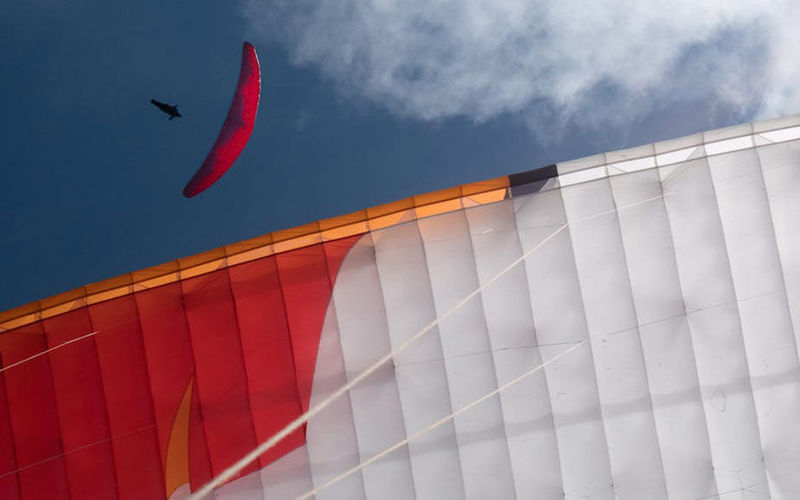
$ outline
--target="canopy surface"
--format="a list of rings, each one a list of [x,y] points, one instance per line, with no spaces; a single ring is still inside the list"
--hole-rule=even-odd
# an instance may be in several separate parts
[[[428,333],[216,491],[221,498],[291,498],[322,487],[316,498],[692,498],[728,494],[796,498],[800,493],[800,359],[797,343],[800,293],[800,117],[739,126],[579,160],[429,194],[270,235],[92,285],[0,314],[0,498],[183,498],[431,323]],[[410,437],[410,442],[362,469],[359,464]],[[453,413],[500,389],[498,393],[451,418]]]

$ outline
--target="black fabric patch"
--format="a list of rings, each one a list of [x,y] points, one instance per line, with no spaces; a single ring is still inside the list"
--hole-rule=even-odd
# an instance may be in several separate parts
[[[508,176],[511,189],[511,196],[517,196],[538,192],[544,186],[548,179],[554,178],[558,176],[556,165],[548,166],[516,174],[512,174]]]

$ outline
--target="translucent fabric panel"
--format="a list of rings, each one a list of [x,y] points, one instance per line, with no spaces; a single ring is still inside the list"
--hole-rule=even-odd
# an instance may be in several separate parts
[[[604,165],[605,163],[605,155],[601,153],[591,156],[573,160],[557,163],[557,169],[559,176]]]
[[[792,206],[784,196],[773,211],[767,181],[756,182],[761,168],[753,150],[748,150],[632,172],[390,227],[375,234],[375,252],[366,247],[339,276],[334,298],[351,304],[351,325],[369,324],[375,337],[365,338],[366,326],[354,326],[350,358],[376,359],[381,348],[393,348],[503,271],[508,272],[445,319],[428,336],[398,356],[394,372],[399,402],[371,406],[365,397],[359,410],[372,418],[360,420],[364,436],[378,436],[383,427],[399,441],[587,338],[593,340],[540,372],[410,444],[408,451],[415,496],[485,497],[491,490],[507,496],[553,498],[692,498],[745,489],[751,493],[789,496],[796,489],[789,474],[795,448],[792,432],[780,431],[798,411],[793,408],[797,353],[791,317],[781,275],[785,251],[774,235],[784,234],[783,245],[790,249],[793,236]],[[434,467],[454,475],[443,484],[424,474]],[[393,394],[391,373],[377,376],[385,390]],[[403,454],[385,464],[402,471]],[[359,304],[371,319],[355,321]],[[343,346],[351,330],[338,325]],[[380,322],[381,305],[386,313],[386,327]],[[387,419],[387,427],[366,422]],[[404,424],[390,422],[400,412]],[[791,170],[779,177],[791,183]]]
[[[615,493],[619,498],[664,498],[666,491],[641,344],[617,213],[609,178],[561,189],[571,235],[580,291],[583,300],[589,336],[600,340],[593,343],[593,350],[597,383],[608,445]]]
[[[523,380],[500,394],[506,434],[513,472],[514,489],[518,498],[551,497],[562,494],[558,447],[552,413],[546,373]],[[524,263],[512,268],[502,277],[484,289],[481,295],[498,384],[509,382],[542,362],[534,326],[527,280]],[[522,249],[516,227],[513,204],[511,200],[466,211],[480,284],[485,285],[495,276],[522,256]]]
[[[800,325],[800,217],[800,198],[797,194],[800,190],[800,170],[797,166],[800,162],[800,140],[794,142],[758,148],[758,154],[761,165],[775,233],[775,238],[781,262],[781,267],[796,336],[798,325]]]
[[[624,150],[606,153],[605,156],[606,163],[611,164],[645,158],[646,157],[652,157],[655,153],[655,149],[653,144],[648,144],[650,145],[639,146]]]
[[[716,193],[731,266],[731,273],[738,302],[744,340],[764,456],[764,462],[768,476],[774,477],[787,472],[787,465],[800,465],[800,430],[795,424],[800,411],[800,375],[797,349],[770,209],[760,161],[754,149],[710,158],[709,163]],[[792,483],[788,491],[796,491],[800,484],[800,476],[783,477],[782,484]],[[773,498],[785,497],[786,493],[769,481],[769,491]]]
[[[767,493],[758,424],[751,388],[741,326],[717,201],[707,160],[703,159],[661,168],[664,191],[670,193],[665,199],[675,245],[676,255],[689,324],[693,339],[699,380],[706,412],[714,471],[718,492],[740,489],[743,484],[756,484],[755,491]]]
[[[455,418],[454,423],[464,481],[465,495],[470,498],[485,498],[489,496],[508,497],[514,496],[511,466],[499,398],[493,398]],[[474,297],[439,324],[439,328],[451,402],[454,410],[462,407],[497,388],[497,383],[483,306],[479,297]],[[479,285],[469,230],[464,210],[418,220],[423,241],[437,317],[441,316],[456,305]]]
[[[264,495],[266,499],[294,498],[314,488],[311,478],[307,448],[304,445],[291,451],[261,470],[260,474],[262,483],[264,487]]]
[[[307,427],[306,435],[309,460],[314,486],[319,487],[334,478],[342,471],[358,465],[364,458],[360,456],[356,438],[355,428],[349,394],[345,394],[327,407],[323,416]],[[347,382],[345,374],[341,345],[335,311],[335,306],[331,304],[326,315],[317,355],[310,404],[311,408],[321,403],[325,398]],[[361,473],[357,472],[316,494],[316,498],[321,499],[350,498],[354,499],[365,498]]]
[[[372,233],[392,349],[396,349],[404,342],[436,318],[425,252],[416,221]],[[433,329],[395,358],[395,370],[407,434],[412,435],[453,411],[438,329]],[[416,495],[421,498],[464,497],[464,487],[454,424],[450,421],[408,444]]]
[[[251,473],[233,482],[224,485],[215,491],[215,498],[222,500],[259,500],[264,499],[264,487],[263,487],[260,474],[256,473]]]
[[[705,148],[708,155],[716,155],[724,153],[752,148],[754,144],[752,136],[747,136],[724,140],[705,144]]]
[[[706,143],[734,138],[751,134],[753,130],[752,124],[748,123],[729,127],[703,132],[703,138]]]
[[[346,376],[349,381],[391,350],[388,327],[372,238],[368,234],[358,242],[343,261],[340,274],[348,279],[338,280],[333,292],[336,317],[340,331],[348,333],[340,338]],[[358,447],[363,461],[406,438],[405,425],[397,383],[392,365],[387,364],[352,390],[350,396]],[[407,447],[403,447],[389,456],[367,467],[362,470],[366,497],[397,498],[414,498],[414,485]]]
[[[800,167],[800,140],[788,143],[759,148],[757,152],[763,177],[782,274],[792,328],[793,346],[786,346],[788,338],[783,341],[785,348],[779,355],[790,359],[792,349],[797,352],[797,329],[800,322],[800,220],[797,215],[800,211]],[[796,496],[800,488],[796,471],[799,467],[796,445],[788,439],[785,447],[781,442],[774,448],[765,450],[765,459],[769,474],[772,478],[770,491],[775,495]],[[798,394],[797,370],[786,373],[777,372],[769,379],[774,390],[778,390],[786,400],[787,407],[793,408],[795,421],[797,417],[796,403]],[[794,432],[797,427],[794,423],[783,429]],[[757,391],[761,390],[761,384],[758,380],[753,382]]]
[[[759,132],[772,130],[780,128],[796,127],[796,126],[800,125],[800,115],[792,115],[794,116],[781,117],[759,121],[752,124],[754,132],[758,133]]]
[[[695,498],[713,494],[716,490],[712,466],[705,414],[698,381],[693,344],[685,315],[671,232],[658,170],[650,170],[616,177],[610,180],[618,217],[642,348],[667,493],[670,498]]]
[[[543,359],[546,360],[560,353],[571,343],[586,339],[588,335],[569,230],[562,228],[567,222],[560,191],[554,190],[515,199],[516,223],[524,253],[529,253],[525,263],[535,328]],[[611,474],[605,430],[600,407],[592,353],[593,345],[586,344],[557,362],[545,368],[559,449],[559,456],[563,490],[568,497],[614,498],[613,481]]]

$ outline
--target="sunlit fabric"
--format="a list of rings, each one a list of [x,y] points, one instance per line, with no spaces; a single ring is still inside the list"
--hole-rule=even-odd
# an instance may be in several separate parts
[[[0,458],[0,498],[165,498],[186,482],[196,488],[308,408],[317,347],[331,288],[331,281],[353,237],[282,253],[74,310],[0,335],[0,352],[4,368],[42,351],[97,331],[89,337],[2,372],[4,396],[0,413]],[[305,441],[299,432],[263,459],[263,465]]]
[[[206,189],[216,182],[234,163],[244,148],[253,130],[259,104],[261,80],[259,62],[254,46],[246,41],[243,45],[242,59],[239,78],[233,100],[224,123],[216,141],[211,151],[201,166],[183,190],[184,197],[193,197]]]
[[[439,322],[438,326],[216,491],[218,498],[293,498],[337,480],[315,494],[318,499],[387,498],[699,498],[721,496],[792,498],[800,496],[800,358],[797,342],[800,298],[800,119],[793,118],[741,126],[578,160],[508,177],[503,199],[458,191],[429,205],[343,218],[336,231],[356,232],[342,239],[318,223],[322,244],[300,230],[287,251],[277,243],[246,261],[235,256],[189,268],[163,283],[136,280],[124,294],[107,301],[90,294],[59,315],[40,307],[39,316],[0,334],[2,377],[0,404],[0,498],[183,498],[458,304],[475,289],[486,288]],[[582,342],[577,349],[449,421],[454,412]],[[347,476],[340,475],[440,420],[440,424],[387,456]]]

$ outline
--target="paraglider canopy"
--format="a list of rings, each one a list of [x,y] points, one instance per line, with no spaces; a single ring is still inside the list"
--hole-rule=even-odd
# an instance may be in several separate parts
[[[216,182],[233,164],[244,148],[252,132],[256,118],[260,95],[260,68],[258,58],[254,46],[248,42],[244,42],[240,74],[233,100],[221,130],[213,147],[201,166],[183,190],[184,197],[193,197],[206,189]]]
[[[800,277],[800,174],[800,116],[744,125],[582,159],[425,194],[266,235],[107,280],[0,313],[0,498],[241,498],[707,498],[742,492],[769,497],[800,498],[799,358],[797,348]]]

